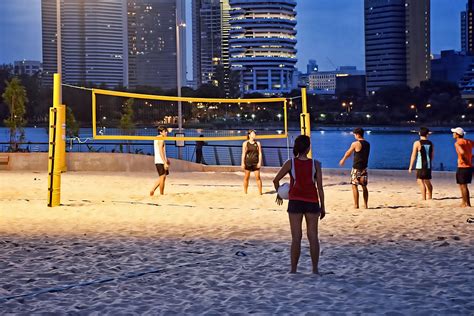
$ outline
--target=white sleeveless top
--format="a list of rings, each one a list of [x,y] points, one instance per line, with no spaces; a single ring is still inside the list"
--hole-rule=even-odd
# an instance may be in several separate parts
[[[166,163],[162,160],[160,153],[160,151],[159,140],[154,140],[154,152],[155,164],[162,164]],[[166,154],[166,146],[164,146],[164,152],[165,160],[167,159]]]

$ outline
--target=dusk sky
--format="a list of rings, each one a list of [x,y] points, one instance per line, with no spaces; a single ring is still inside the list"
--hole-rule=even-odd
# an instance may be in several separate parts
[[[361,69],[364,69],[364,39],[363,0],[298,0],[297,10],[298,14],[298,47],[298,69],[305,70],[308,59],[316,59],[321,70],[333,70],[334,66],[347,65],[354,65]],[[0,63],[11,63],[15,60],[27,59],[42,60],[41,43],[41,12],[40,8],[41,0],[0,0]],[[451,49],[460,50],[460,12],[465,8],[466,0],[432,0],[431,31],[432,53],[437,54],[442,50]],[[188,49],[188,60],[191,60],[191,47],[189,42]],[[189,9],[191,1],[187,0],[187,4]],[[187,25],[191,26],[189,20]]]

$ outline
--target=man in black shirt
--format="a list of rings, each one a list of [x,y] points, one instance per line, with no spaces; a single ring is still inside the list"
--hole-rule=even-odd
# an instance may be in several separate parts
[[[368,209],[368,199],[369,195],[367,187],[368,181],[368,175],[367,171],[369,154],[370,154],[370,144],[363,138],[364,134],[364,130],[361,128],[354,128],[353,133],[356,141],[352,143],[350,147],[345,154],[339,163],[340,166],[343,166],[346,160],[354,153],[353,164],[351,172],[351,181],[354,200],[354,206],[357,210],[359,207],[359,196],[358,185],[362,186],[364,202],[364,207]]]

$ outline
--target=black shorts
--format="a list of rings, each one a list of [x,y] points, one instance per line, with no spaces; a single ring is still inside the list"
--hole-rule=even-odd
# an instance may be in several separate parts
[[[155,164],[157,172],[158,172],[159,176],[168,175],[169,175],[169,170],[168,170],[164,168],[164,164]]]
[[[289,200],[288,207],[288,213],[320,213],[321,209],[319,203],[315,202],[309,202],[297,200]]]
[[[458,168],[456,172],[456,180],[457,184],[470,184],[472,180],[472,168]]]
[[[417,169],[416,172],[416,177],[417,179],[426,180],[431,180],[432,178],[432,174],[431,169]]]
[[[250,171],[256,171],[261,170],[257,167],[258,165],[258,163],[252,164],[247,164],[246,162],[245,166],[245,170]]]

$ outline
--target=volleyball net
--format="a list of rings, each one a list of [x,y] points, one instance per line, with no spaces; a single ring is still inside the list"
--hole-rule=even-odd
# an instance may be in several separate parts
[[[164,140],[185,141],[220,141],[243,140],[247,138],[246,130],[254,129],[259,139],[267,139],[286,138],[288,134],[287,103],[286,98],[228,99],[181,97],[141,94],[98,89],[92,89],[92,121],[93,135],[94,139],[111,140],[151,140],[156,139],[157,133],[156,126],[165,126],[170,132]]]

